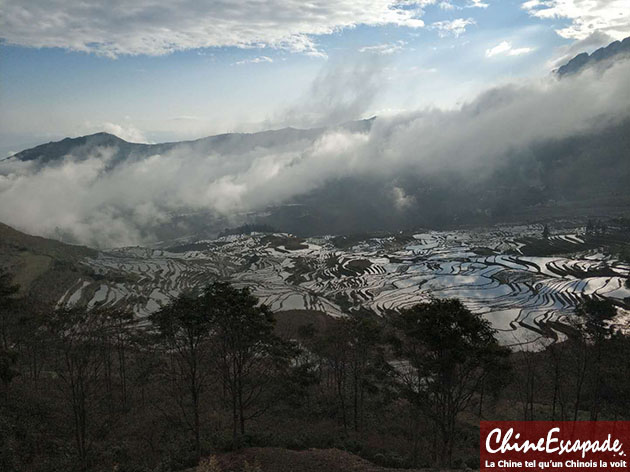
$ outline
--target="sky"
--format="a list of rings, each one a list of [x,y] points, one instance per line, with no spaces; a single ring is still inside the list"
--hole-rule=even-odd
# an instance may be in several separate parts
[[[376,115],[383,116],[420,109],[459,107],[490,86],[549,74],[553,68],[582,50],[589,51],[630,35],[630,0],[311,0],[184,0],[157,2],[153,0],[82,0],[0,0],[0,154],[6,155],[43,142],[104,131],[134,142],[158,142],[184,140],[231,131],[254,131],[287,126],[302,127],[320,126]]]

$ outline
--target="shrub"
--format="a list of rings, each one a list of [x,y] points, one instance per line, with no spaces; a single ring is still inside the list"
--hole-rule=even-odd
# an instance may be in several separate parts
[[[258,462],[254,460],[254,461],[251,465],[248,461],[244,461],[243,472],[263,472],[261,466]]]
[[[209,456],[211,457],[201,459],[196,469],[197,472],[223,472],[215,456]]]

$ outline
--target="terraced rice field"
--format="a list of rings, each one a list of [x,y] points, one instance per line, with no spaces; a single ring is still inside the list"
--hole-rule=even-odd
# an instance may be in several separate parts
[[[571,250],[560,256],[542,257],[526,255],[529,242],[541,234],[541,227],[533,225],[473,231],[429,232],[415,235],[365,239],[339,250],[338,238],[326,237],[306,239],[297,244],[282,244],[282,240],[295,242],[285,234],[272,236],[259,234],[226,237],[163,249],[125,248],[99,253],[98,257],[84,260],[94,274],[77,281],[64,295],[59,303],[116,306],[127,306],[143,318],[183,290],[201,287],[218,277],[230,279],[235,285],[251,287],[255,294],[276,311],[303,309],[324,312],[332,316],[340,316],[358,309],[370,310],[379,315],[408,306],[431,297],[459,297],[471,309],[484,315],[499,332],[502,342],[509,345],[519,345],[563,336],[546,325],[550,321],[566,321],[581,298],[587,295],[616,299],[622,307],[619,323],[625,319],[630,302],[630,290],[623,285],[630,272],[630,266],[606,254],[605,250],[586,245],[581,229],[551,236],[548,243],[558,243]]]

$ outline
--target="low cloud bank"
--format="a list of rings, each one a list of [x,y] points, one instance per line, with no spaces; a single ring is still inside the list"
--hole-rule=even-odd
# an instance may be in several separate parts
[[[315,133],[295,146],[273,141],[235,152],[181,145],[168,152],[122,162],[113,161],[115,149],[108,147],[95,148],[86,159],[68,154],[62,160],[39,166],[32,162],[5,161],[0,164],[0,220],[30,233],[104,247],[149,243],[157,238],[152,228],[169,222],[174,215],[198,211],[225,217],[248,212],[264,211],[268,206],[289,202],[294,198],[320,187],[332,179],[349,176],[387,178],[398,175],[437,175],[443,172],[475,173],[493,168],[508,153],[546,140],[563,138],[603,129],[630,116],[630,62],[626,61],[602,71],[587,70],[578,75],[560,80],[553,77],[492,88],[456,110],[429,109],[375,120],[369,131],[334,128]],[[409,197],[394,187],[391,192],[393,209],[409,206]],[[355,103],[351,100],[341,106],[338,116],[345,116]]]

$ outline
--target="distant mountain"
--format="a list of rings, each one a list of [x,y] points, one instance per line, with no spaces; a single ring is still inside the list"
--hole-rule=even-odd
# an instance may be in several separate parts
[[[607,66],[611,61],[630,56],[630,36],[622,41],[616,41],[608,45],[597,50],[591,54],[586,53],[582,53],[573,58],[566,64],[560,67],[555,71],[558,76],[561,77],[577,73],[588,67],[595,66]]]
[[[114,135],[102,132],[91,135],[74,138],[66,138],[60,141],[43,144],[17,153],[9,158],[24,161],[39,161],[42,163],[47,163],[53,161],[70,154],[81,156],[88,154],[98,147],[108,147],[121,146],[127,149],[123,152],[129,153],[135,149],[143,149],[146,145],[130,143],[123,140]]]
[[[221,215],[210,210],[173,213],[169,219],[147,223],[146,232],[161,241],[213,237],[238,226],[268,227],[302,236],[329,234],[353,234],[362,232],[411,230],[423,227],[442,229],[471,225],[534,221],[546,218],[609,214],[629,214],[630,207],[630,118],[602,130],[561,139],[537,142],[526,148],[514,151],[495,164],[471,174],[445,171],[438,175],[421,175],[402,171],[383,175],[346,176],[326,181],[315,189],[252,213]],[[263,146],[273,147],[274,152],[290,151],[299,156],[306,143],[322,135],[323,129],[300,130],[288,129],[249,134],[228,134],[187,142],[150,145],[130,143],[104,133],[47,144],[16,154],[13,159],[37,161],[44,165],[69,154],[80,160],[99,148],[109,147],[116,153],[111,165],[116,165],[116,160],[141,159],[151,155],[179,149],[183,157],[201,152],[235,154]],[[373,121],[365,120],[351,125],[368,131]],[[401,192],[407,203],[398,206],[392,191]],[[67,241],[74,241],[61,232],[59,237]]]
[[[153,155],[175,151],[179,149],[188,152],[198,154],[202,153],[209,154],[214,153],[226,155],[239,154],[258,148],[285,148],[290,149],[307,141],[311,141],[322,135],[328,128],[298,129],[290,127],[286,128],[252,133],[227,133],[189,141],[153,144],[130,143],[114,135],[103,132],[75,138],[66,138],[60,141],[47,143],[17,153],[9,158],[24,161],[36,161],[43,165],[70,155],[77,159],[86,158],[94,154],[94,150],[98,148],[110,148],[114,153],[111,165],[132,159],[140,159]],[[338,129],[344,129],[352,132],[369,131],[375,118],[370,119],[351,122],[340,125]]]

